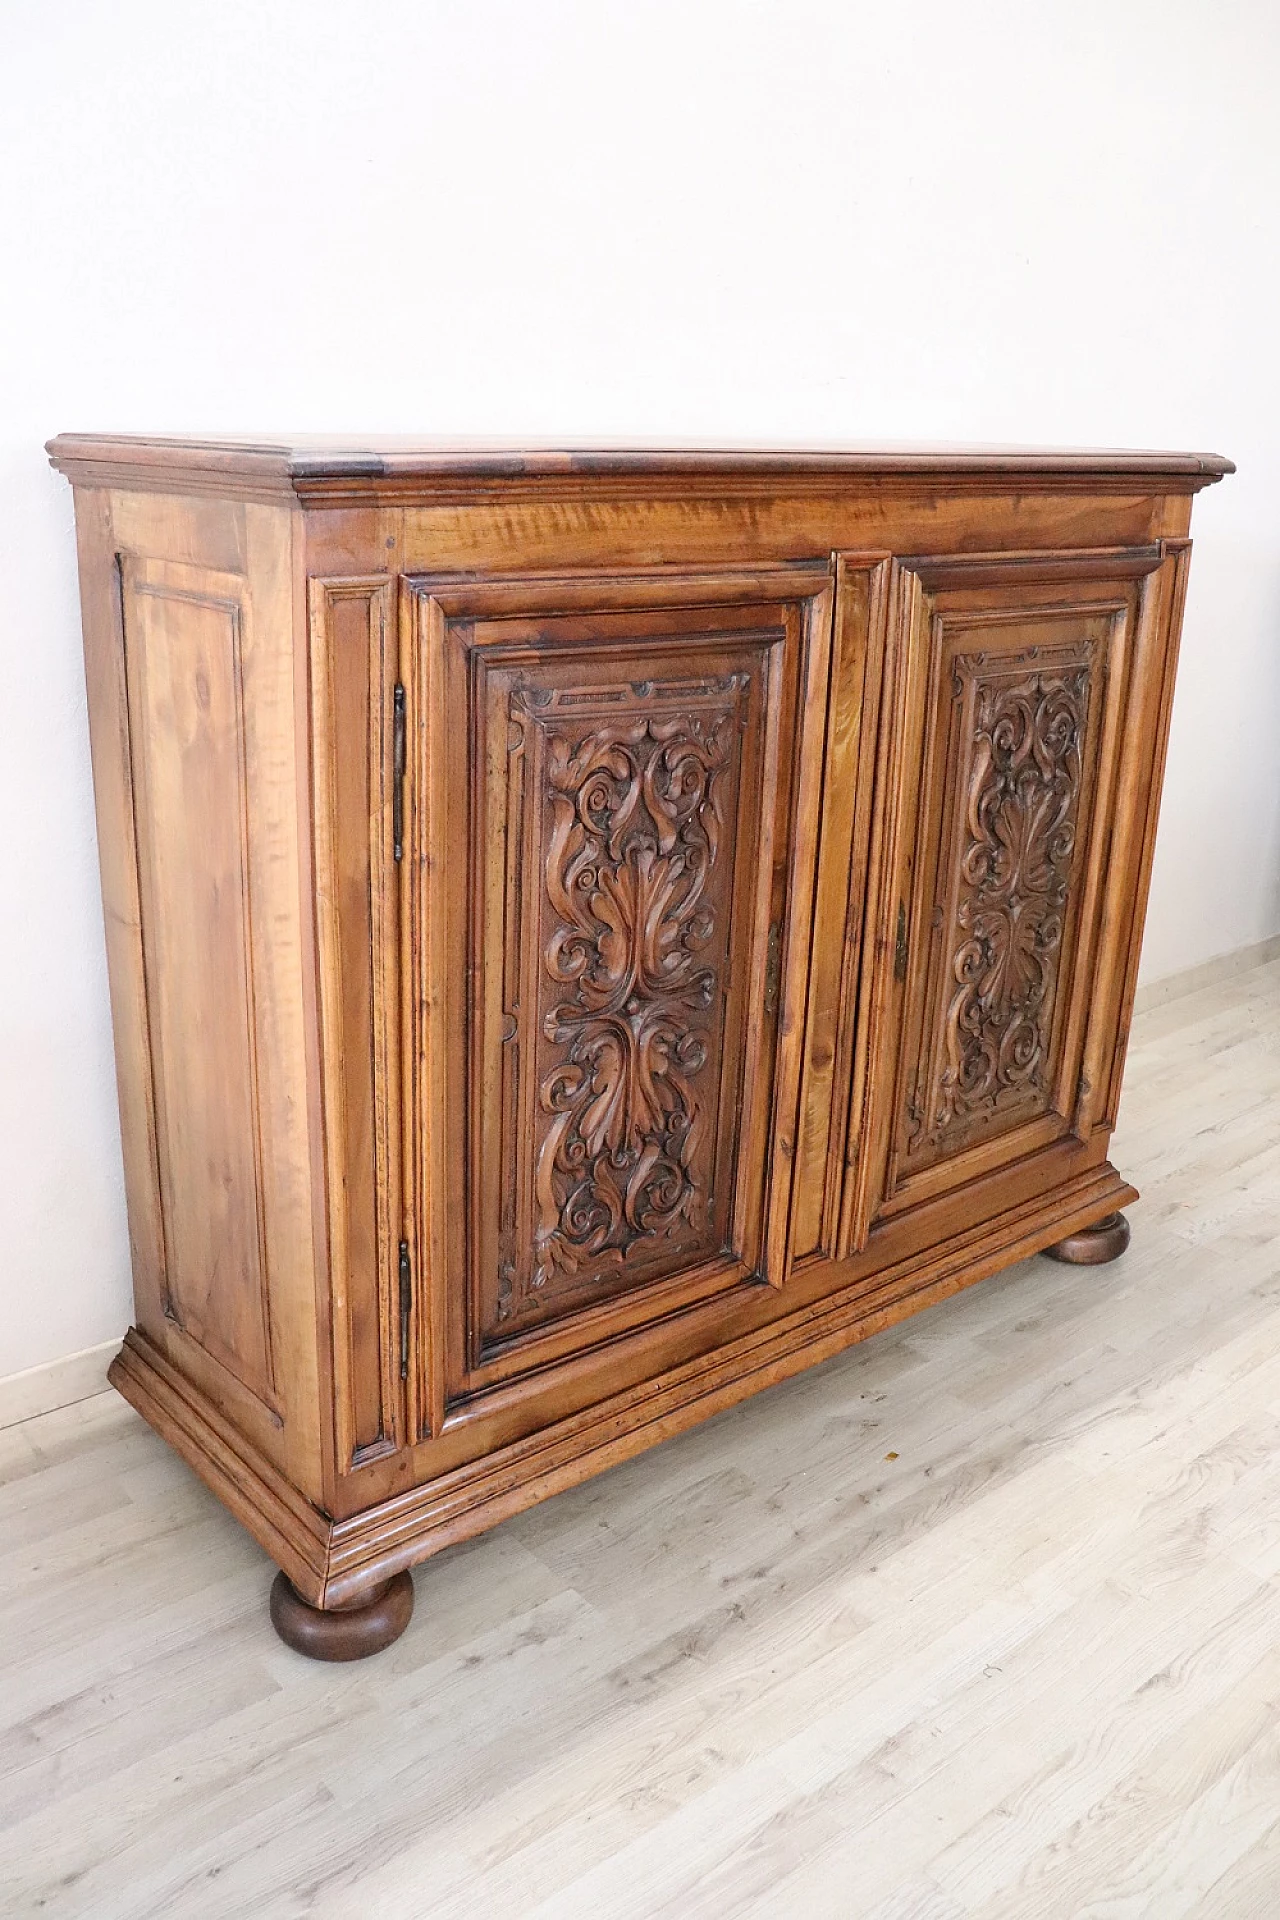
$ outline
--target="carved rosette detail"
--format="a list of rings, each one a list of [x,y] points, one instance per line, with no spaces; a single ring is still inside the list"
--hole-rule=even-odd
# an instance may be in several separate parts
[[[559,1055],[538,1081],[537,1098],[545,1126],[535,1164],[534,1288],[624,1261],[634,1245],[664,1236],[694,1239],[705,1230],[708,1204],[705,1143],[711,1101],[700,1084],[712,1047],[712,1020],[721,985],[709,952],[717,930],[709,891],[720,854],[724,826],[721,787],[729,765],[736,714],[657,714],[599,725],[578,740],[552,730],[546,742],[545,787],[550,820],[544,868],[550,932],[545,932],[540,965],[562,995],[545,1008],[541,1032]]]
[[[928,1106],[915,1099],[910,1117],[917,1144],[935,1147],[974,1117],[987,1117],[1045,1094],[1051,1037],[1052,1007],[1063,938],[1082,775],[1081,743],[1088,711],[1088,666],[1061,672],[1034,670],[1016,679],[982,679],[983,658],[977,656],[957,661],[957,692],[974,679],[974,711],[947,976],[949,995],[943,1018],[940,1068]]]

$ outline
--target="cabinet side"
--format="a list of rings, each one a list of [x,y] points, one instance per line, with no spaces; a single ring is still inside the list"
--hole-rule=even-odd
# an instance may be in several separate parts
[[[1164,777],[1192,543],[1186,535],[1161,540],[1161,566],[1146,586],[1134,665],[1133,719],[1127,762],[1122,771],[1117,840],[1126,861],[1117,885],[1121,907],[1113,907],[1104,926],[1103,978],[1115,1008],[1086,1060],[1080,1129],[1090,1122],[1110,1134],[1116,1125],[1135,998]]]
[[[294,514],[288,507],[77,488],[76,508],[90,727],[137,1322],[113,1376],[154,1425],[176,1437],[149,1397],[162,1378],[197,1423],[215,1427],[244,1461],[246,1480],[269,1468],[312,1499],[321,1495],[316,1225],[306,990],[310,860],[298,767],[307,742],[297,723]],[[197,1441],[180,1449],[226,1498]]]

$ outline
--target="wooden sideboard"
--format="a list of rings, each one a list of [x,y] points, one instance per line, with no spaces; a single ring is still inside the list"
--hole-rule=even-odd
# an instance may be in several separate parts
[[[279,1563],[271,1615],[289,1643],[326,1659],[376,1651],[409,1620],[412,1564],[1030,1253],[1093,1261],[1123,1250],[1131,1188],[1107,1161],[1133,1000],[1188,563],[1191,495],[1232,468],[1218,457],[1160,453],[580,451],[266,445],[62,435],[49,452],[74,486],[96,796],[137,1316],[110,1377]]]

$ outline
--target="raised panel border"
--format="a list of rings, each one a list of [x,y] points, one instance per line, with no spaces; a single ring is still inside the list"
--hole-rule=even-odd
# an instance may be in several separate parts
[[[481,765],[479,732],[492,687],[510,688],[554,657],[560,671],[605,682],[594,698],[575,692],[558,696],[545,688],[549,712],[572,724],[575,712],[593,708],[596,725],[606,724],[617,708],[601,704],[606,689],[627,697],[628,716],[646,714],[650,698],[658,698],[669,721],[680,709],[677,697],[683,687],[703,712],[717,705],[732,737],[747,726],[743,698],[748,682],[733,669],[753,652],[762,670],[749,698],[762,725],[736,769],[735,789],[754,761],[758,776],[776,730],[780,675],[797,666],[795,636],[787,660],[787,609],[751,606],[749,627],[734,611],[723,633],[698,620],[696,633],[668,633],[668,613],[593,612],[590,640],[566,638],[550,646],[489,632],[478,622],[466,629],[476,638],[469,659],[474,695],[472,756]],[[504,994],[501,1009],[495,999],[476,1024],[496,1029],[509,1019],[512,1043],[535,1040],[532,1029],[522,1031],[518,1005],[537,1007],[542,964],[529,936],[541,904],[540,835],[533,813],[524,812],[530,785],[522,780],[522,819],[516,828],[521,876],[511,904],[528,916],[525,926],[510,929],[502,944],[509,960],[523,959],[524,977]],[[483,1221],[478,1218],[471,1278],[471,1340],[467,1366],[474,1377],[502,1367],[504,1349],[518,1365],[521,1348],[544,1349],[556,1328],[572,1319],[581,1328],[590,1305],[568,1306],[548,1324],[516,1327],[495,1338],[484,1290],[484,1271],[500,1265],[500,1249],[483,1246]],[[714,1236],[674,1272],[644,1280],[633,1294],[636,1307],[646,1300],[655,1312],[669,1293],[673,1299],[702,1285],[731,1284],[750,1275],[758,1263],[744,1250],[756,1240],[756,1226],[723,1211],[719,1244]],[[707,1186],[725,1199],[743,1184],[733,1174],[734,1144],[724,1131],[728,1113],[752,1110],[759,1101],[743,1093],[741,1068],[751,1075],[751,1050],[738,1059],[747,1024],[740,1021],[737,1035],[723,1031]],[[743,839],[738,836],[728,868],[727,933],[751,945],[754,963],[765,941],[769,902],[757,887],[752,898],[750,863],[743,859]],[[538,788],[545,773],[546,737],[541,724],[540,695],[528,688],[519,703],[521,746],[511,761],[499,751],[499,737],[510,714],[488,712],[489,750],[504,761],[500,785],[509,800],[508,765],[519,764]],[[501,1183],[496,1170],[511,1158],[495,1137],[483,1138],[485,1116],[477,1115],[479,1131],[473,1144],[473,1161],[492,1174],[493,1191],[478,1213],[492,1225]],[[472,942],[477,952],[485,935],[487,918],[505,917],[493,898],[478,904]],[[482,1035],[473,1032],[473,1083],[488,1091]],[[600,1297],[601,1315],[628,1314],[633,1296],[625,1291]],[[537,1127],[533,1081],[524,1076],[523,1125],[533,1136]],[[473,846],[485,845],[493,831],[487,815],[473,820]],[[628,626],[621,654],[606,641],[608,626],[621,620]],[[778,810],[777,798],[767,810],[764,847],[767,866]],[[500,1050],[504,1073],[512,1066],[514,1047]],[[530,1162],[524,1170],[536,1192],[538,1171]],[[724,1252],[730,1238],[743,1249],[742,1257]],[[637,632],[638,619],[659,629],[650,635]],[[794,713],[794,688],[787,707]],[[508,863],[513,849],[506,838]],[[482,786],[477,798],[489,799]]]
[[[970,616],[935,613],[920,815],[938,835],[927,860],[917,859],[906,922],[916,942],[928,940],[930,951],[914,1002],[904,1007],[904,1040],[897,1064],[888,1158],[880,1210],[883,1216],[1049,1142],[1070,1120],[1078,1068],[1075,1045],[1081,1014],[1081,985],[1076,966],[1086,969],[1092,927],[1090,913],[1106,839],[1105,830],[1115,725],[1123,695],[1123,659],[1130,608],[1127,600],[1107,600],[1033,609],[985,610]],[[930,910],[939,870],[950,865],[951,835],[959,830],[961,802],[953,793],[945,816],[940,809],[959,768],[953,757],[963,742],[950,738],[945,756],[937,755],[942,727],[954,730],[955,714],[946,712],[940,683],[948,657],[955,672],[963,671],[947,648],[950,637],[972,625],[983,634],[1001,626],[1051,627],[1057,619],[1105,622],[1105,642],[1098,633],[1089,648],[1088,755],[1082,767],[1078,813],[1082,826],[1071,867],[1077,884],[1064,927],[1050,1021],[1048,1054],[1058,1063],[1045,1110],[913,1169],[903,1145],[902,1130],[911,1062],[933,1061],[939,1038],[926,1032],[945,973],[945,957],[934,941]],[[1070,649],[1043,642],[1040,657],[1048,670],[1072,656]],[[944,791],[935,792],[932,783],[940,765]],[[917,833],[917,857],[925,843]],[[1004,656],[1021,663],[1025,655]]]

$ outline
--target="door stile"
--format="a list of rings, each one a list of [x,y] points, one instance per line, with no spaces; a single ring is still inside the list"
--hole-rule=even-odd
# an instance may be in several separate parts
[[[901,875],[902,849],[913,844],[918,793],[903,777],[906,766],[919,763],[918,743],[925,709],[922,687],[927,664],[911,645],[923,592],[918,573],[897,558],[891,564],[886,625],[887,634],[870,845],[865,934],[862,949],[845,1158],[846,1174],[837,1255],[844,1258],[865,1248],[888,1154],[889,1104],[879,1096],[885,1075],[896,1077],[895,1050],[907,973],[910,927],[903,877],[909,885],[910,867]]]
[[[414,1171],[405,1188],[414,1197],[404,1225],[416,1282],[409,1362],[416,1403],[415,1430],[421,1439],[438,1435],[444,1424],[446,1311],[442,1277],[449,1271],[457,1210],[448,1206],[448,1149],[458,1091],[452,1084],[447,1028],[449,1010],[446,995],[450,947],[450,899],[440,856],[449,814],[444,618],[436,602],[415,594],[408,579],[401,579],[400,630],[404,638],[400,677],[406,690],[407,763],[405,889],[409,905],[405,946],[405,993],[413,1015],[406,1025],[405,1085],[413,1091],[405,1106],[407,1166]]]
[[[309,581],[310,689],[313,741],[313,805],[329,1256],[334,1306],[332,1331],[337,1455],[344,1474],[403,1448],[413,1430],[406,1411],[397,1297],[398,1253],[404,1204],[402,942],[405,930],[399,866],[394,856],[395,781],[393,711],[398,662],[392,589],[385,576],[343,576]]]
[[[833,634],[834,595],[830,587],[806,601],[800,616],[804,629],[799,663],[800,693],[791,784],[795,795],[789,834],[775,855],[773,877],[775,898],[771,926],[785,899],[785,934],[780,957],[781,981],[770,1148],[765,1164],[771,1171],[762,1266],[763,1275],[774,1288],[783,1287],[790,1267],[792,1218],[813,925]]]

